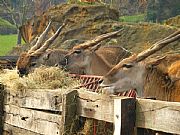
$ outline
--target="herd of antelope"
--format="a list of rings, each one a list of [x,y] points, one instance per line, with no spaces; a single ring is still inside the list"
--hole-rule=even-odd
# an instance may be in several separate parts
[[[180,36],[180,30],[159,41],[154,44],[148,49],[138,54],[134,54],[122,47],[118,46],[101,47],[102,41],[106,39],[112,37],[117,36],[123,31],[122,29],[117,31],[104,34],[96,37],[81,44],[74,46],[71,50],[55,49],[48,49],[52,43],[58,36],[61,31],[66,25],[64,22],[54,35],[44,42],[46,36],[50,28],[52,23],[50,22],[44,32],[37,38],[36,43],[32,43],[33,46],[31,48],[28,52],[24,52],[20,55],[16,65],[17,65],[17,69],[20,76],[27,75],[32,69],[41,65],[52,66],[58,66],[71,73],[80,74],[94,75],[98,75],[103,76],[101,86],[105,92],[113,94],[117,92],[121,92],[133,89],[137,91],[138,96],[143,97],[152,97],[160,100],[171,101],[176,101],[180,102],[180,54],[171,57],[176,57],[177,60],[168,68],[168,72],[165,72],[160,68],[158,66],[161,61],[165,60],[170,56],[165,56],[161,58],[150,61],[147,58],[161,49],[166,46],[175,41],[179,42]]]

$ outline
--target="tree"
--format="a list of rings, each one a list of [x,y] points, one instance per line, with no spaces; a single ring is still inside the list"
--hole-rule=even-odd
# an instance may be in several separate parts
[[[174,1],[170,0],[148,0],[147,13],[146,20],[149,21],[157,22],[161,22],[169,18],[179,15],[180,11],[180,1],[178,0],[172,0]]]
[[[11,19],[14,25],[16,26],[17,30],[18,37],[17,38],[17,43],[18,45],[21,44],[21,33],[19,29],[19,28],[27,19],[33,15],[32,11],[34,10],[31,10],[33,6],[33,0],[1,0],[0,5],[1,6],[3,6],[5,10],[5,12],[11,16]]]
[[[16,26],[18,36],[17,39],[17,44],[20,45],[21,43],[21,31],[19,30],[20,26],[22,26],[26,21],[26,20],[30,18],[34,15],[39,16],[46,10],[51,6],[57,4],[62,3],[60,2],[65,2],[65,0],[0,0],[0,5],[10,17],[11,18],[11,22]]]

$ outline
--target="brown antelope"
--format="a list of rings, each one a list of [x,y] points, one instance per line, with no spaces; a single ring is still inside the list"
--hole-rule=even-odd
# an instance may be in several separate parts
[[[165,59],[167,57],[164,57],[161,59],[153,61],[148,62],[146,61],[142,61],[144,60],[148,57],[164,47],[170,43],[180,39],[180,31],[177,31],[169,36],[160,41],[155,43],[152,47],[142,52],[137,55],[133,55],[121,61],[106,74],[103,78],[103,82],[101,86],[104,87],[104,91],[111,93],[113,93],[125,91],[132,89],[136,89],[139,96],[150,97],[154,97],[160,100],[173,101],[179,101],[180,103],[180,97],[179,93],[180,89],[176,83],[180,83],[177,78],[173,80],[171,79],[169,74],[165,73],[157,67],[161,60]],[[179,70],[176,62],[177,67],[176,70],[171,67],[171,71],[175,71]],[[177,62],[180,63],[180,58]]]
[[[108,33],[98,36],[92,40],[90,40],[86,42],[76,46],[67,54],[62,65],[64,65],[67,70],[71,72],[76,68],[80,69],[82,75],[83,74],[99,75],[103,75],[105,74],[116,64],[121,60],[126,57],[130,56],[131,53],[122,47],[106,47],[99,49],[101,44],[98,44],[102,41],[108,38],[116,35],[123,30],[121,30],[117,31]]]
[[[31,44],[35,44],[29,51],[21,54],[17,62],[17,68],[20,74],[21,75],[28,74],[31,69],[35,67],[39,67],[40,65],[53,66],[57,65],[61,65],[61,62],[64,57],[68,52],[69,51],[58,49],[48,50],[48,48],[53,41],[58,35],[65,24],[63,24],[55,34],[48,40],[42,46],[42,43],[50,28],[50,24],[52,23],[49,23],[45,31],[41,34],[39,38],[35,38],[32,42]],[[122,48],[120,47],[113,46],[111,47],[100,47],[100,49],[98,49],[97,53],[101,56],[108,62],[115,65],[116,64],[119,62],[119,57],[123,57],[120,55],[122,55],[127,57],[130,53]],[[83,74],[83,70],[80,68],[76,66],[71,69],[70,72],[72,73]],[[112,36],[113,33],[107,34],[104,35],[106,36],[102,39],[106,39],[108,37]],[[88,41],[84,43],[84,45],[88,44],[92,44],[93,43]],[[98,42],[94,41],[93,44],[95,44]]]
[[[18,70],[21,76],[22,75],[28,74],[29,71],[32,66],[38,66],[41,64],[52,66],[58,63],[63,56],[68,52],[64,50],[50,50],[46,51],[52,43],[57,37],[61,31],[62,29],[65,25],[65,23],[60,27],[59,28],[54,35],[47,40],[42,46],[42,44],[50,28],[51,24],[51,22],[50,21],[47,27],[43,33],[42,33],[38,39],[39,40],[33,40],[36,42],[34,46],[27,52],[23,52],[19,57],[16,64]],[[38,65],[35,65],[36,64]]]

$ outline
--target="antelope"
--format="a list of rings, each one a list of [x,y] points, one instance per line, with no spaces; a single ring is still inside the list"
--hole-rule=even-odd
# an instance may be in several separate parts
[[[16,66],[17,64],[17,69],[20,75],[20,76],[28,74],[30,69],[35,66],[37,67],[38,66],[42,64],[46,65],[53,66],[56,64],[58,64],[61,59],[66,53],[67,55],[67,51],[58,49],[54,50],[47,50],[52,43],[57,37],[61,31],[62,29],[65,25],[65,23],[61,24],[63,25],[59,27],[59,28],[54,35],[44,42],[43,46],[42,43],[44,40],[49,30],[52,23],[51,21],[50,21],[44,32],[40,35],[40,37],[35,39],[32,44],[36,44],[33,46],[32,46],[30,50],[26,52],[21,53],[17,61]]]
[[[57,32],[42,45],[42,43],[50,28],[51,23],[49,23],[47,27],[43,33],[41,34],[39,38],[35,38],[31,43],[32,44],[34,44],[28,52],[23,52],[18,59],[17,63],[16,63],[18,71],[20,75],[20,76],[27,75],[32,68],[35,68],[41,66],[39,65],[53,66],[58,65],[61,67],[64,56],[69,52],[66,50],[58,49],[48,50],[48,48],[58,35],[63,27],[65,26],[65,22],[57,31]],[[100,49],[98,49],[97,53],[104,58],[107,63],[116,64],[120,61],[119,60],[118,58],[122,56],[120,55],[127,56],[129,55],[129,52],[120,47],[112,46],[110,47],[100,47]],[[83,74],[83,70],[80,68],[76,66],[74,66],[73,69],[69,70],[71,73],[82,74]],[[103,39],[105,39],[110,36],[114,36],[111,34],[107,34],[105,35],[109,35]],[[87,41],[87,42],[83,44],[92,44],[92,42]],[[116,56],[118,55],[119,57]]]
[[[168,101],[175,101],[180,102],[180,97],[179,93],[180,89],[179,85],[176,83],[180,83],[179,78],[180,80],[180,76],[176,75],[176,79],[172,79],[172,78],[169,73],[165,73],[160,69],[156,66],[163,60],[167,58],[165,57],[151,61],[145,61],[145,59],[164,47],[168,45],[170,43],[180,39],[180,30],[178,30],[178,31],[159,41],[154,44],[153,46],[146,50],[136,55],[135,54],[130,56],[131,57],[126,58],[121,61],[115,66],[103,77],[103,81],[101,85],[103,88],[104,86],[104,92],[106,92],[110,94],[113,94],[117,92],[121,92],[126,91],[132,89],[136,89],[138,95],[142,97],[142,96],[147,97],[155,97],[156,99]],[[179,72],[180,69],[178,69],[177,63],[179,64],[180,63],[180,59],[179,59],[176,64],[176,70],[171,67],[171,70],[169,68],[169,71],[173,71]]]
[[[61,63],[63,64],[65,69],[71,72],[76,68],[80,69],[81,73],[81,74],[100,75],[102,75],[101,76],[105,74],[116,64],[121,60],[127,57],[132,53],[122,47],[118,46],[114,47],[108,47],[103,48],[99,47],[101,46],[100,42],[108,38],[115,36],[120,32],[123,30],[119,30],[117,31],[108,33],[95,37],[93,40],[89,40],[84,43],[77,45],[71,49],[67,55],[65,56],[64,60],[65,61]]]

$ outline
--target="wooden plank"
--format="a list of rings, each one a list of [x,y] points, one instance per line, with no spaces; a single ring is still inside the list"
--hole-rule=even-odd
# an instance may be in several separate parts
[[[78,117],[77,114],[77,90],[72,90],[70,91],[69,91],[63,94],[62,103],[63,103],[62,108],[63,109],[62,114],[61,129],[61,133],[62,135],[66,135],[75,134],[76,129],[78,125],[77,124]]]
[[[33,90],[30,89],[22,91],[6,90],[5,104],[14,105],[25,108],[29,108],[42,110],[57,111],[62,111],[62,91],[64,90],[59,89],[55,90],[45,89],[39,89]]]
[[[4,60],[12,62],[17,62],[17,58],[18,60],[19,56],[0,56],[0,60]]]
[[[4,124],[4,130],[2,135],[43,135],[38,133],[37,133],[24,129],[13,126],[8,124]]]
[[[125,97],[109,96],[105,95],[101,95],[96,93],[85,91],[77,91],[79,92],[78,101],[78,115],[85,117],[92,118],[99,120],[100,120],[113,123],[116,124],[120,122],[118,121],[121,121],[121,124],[117,125],[114,126],[117,127],[116,133],[119,134],[118,127],[119,125],[119,131],[121,128],[121,133],[122,135],[126,134],[127,135],[131,135],[133,132],[134,127],[135,123],[135,99],[133,98]],[[117,123],[114,117],[114,114],[117,120],[117,116],[118,114],[118,119]],[[117,104],[115,103],[116,106],[114,106],[114,102],[116,102],[117,100]],[[118,111],[122,110],[121,111],[121,112]],[[115,109],[115,113],[114,111]]]
[[[28,109],[22,108],[12,105],[5,105],[4,109],[5,113],[5,123],[8,124],[34,132],[41,134],[50,135],[60,135],[61,117],[61,115],[53,114],[40,111]]]
[[[176,134],[180,134],[180,103],[178,102],[169,102],[154,100],[142,99],[138,99],[137,103],[136,104],[136,127],[145,128],[168,133]]]
[[[3,108],[4,102],[4,87],[0,82],[0,135],[1,135],[3,131],[3,127],[4,119],[3,120],[4,116],[3,118],[4,114]]]
[[[16,66],[16,62],[18,58],[18,56],[0,56],[0,67],[3,68],[7,68],[11,69]]]
[[[81,116],[89,118],[93,118],[98,120],[102,120],[104,121],[113,123],[114,122],[114,118],[113,116],[114,112],[114,108],[113,106],[114,102],[113,98],[105,95],[101,95],[97,93],[87,91],[83,90],[82,91],[78,91],[79,95],[78,96],[78,115]]]

